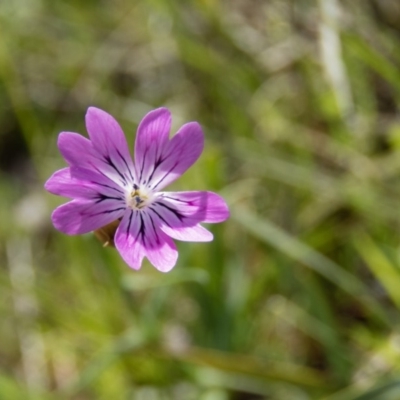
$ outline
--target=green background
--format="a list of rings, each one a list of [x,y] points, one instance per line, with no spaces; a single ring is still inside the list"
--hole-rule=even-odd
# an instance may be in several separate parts
[[[395,0],[264,0],[150,0],[57,1],[51,0],[4,0],[0,4],[0,399],[268,400],[396,400],[400,398],[400,3]],[[50,218],[52,210],[66,200],[44,192],[44,181],[65,164],[55,145],[59,131],[85,132],[84,115],[89,106],[101,107],[120,121],[132,149],[137,125],[147,111],[164,105],[173,113],[173,132],[186,121],[197,120],[204,129],[207,144],[199,161],[170,188],[174,190],[214,190],[225,197],[233,214],[227,222],[209,227],[216,237],[212,243],[178,243],[180,255],[175,269],[167,274],[159,273],[146,261],[140,271],[129,270],[114,249],[102,247],[92,234],[71,237],[54,230]]]

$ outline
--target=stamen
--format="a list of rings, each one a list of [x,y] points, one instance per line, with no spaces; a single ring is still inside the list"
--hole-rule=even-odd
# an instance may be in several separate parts
[[[127,200],[129,205],[132,209],[137,209],[139,210],[145,208],[151,201],[151,197],[146,191],[146,190],[141,189],[137,184],[133,184],[132,189],[133,187],[133,189],[130,194],[130,198],[131,199]]]

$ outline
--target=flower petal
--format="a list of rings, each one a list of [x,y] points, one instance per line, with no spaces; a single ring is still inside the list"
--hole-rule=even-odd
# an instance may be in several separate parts
[[[139,211],[127,210],[124,215],[114,237],[114,244],[124,260],[130,267],[137,270],[141,268],[142,261],[145,255],[145,249],[140,239],[141,231],[141,221],[139,217]]]
[[[213,234],[205,228],[198,224],[193,226],[189,226],[173,227],[170,226],[165,223],[160,223],[160,229],[169,236],[174,239],[182,241],[199,242],[208,242],[213,240]]]
[[[58,146],[61,153],[68,164],[77,166],[86,167],[91,167],[92,157],[97,155],[93,148],[92,144],[90,140],[77,133],[71,132],[60,132],[58,139]]]
[[[89,107],[85,117],[86,123],[86,127],[94,148],[98,151],[104,161],[126,178],[124,179],[131,184],[137,180],[134,176],[134,166],[128,148],[125,136],[118,122],[108,113],[100,109],[93,107]]]
[[[214,192],[202,191],[189,191],[185,192],[165,192],[159,193],[160,196],[154,204],[157,204],[165,210],[174,211],[178,219],[186,220],[185,225],[188,226],[192,226],[200,222],[211,223],[218,223],[226,220],[230,215],[228,206],[223,198]]]
[[[148,212],[129,210],[124,216],[118,228],[114,239],[116,247],[127,264],[135,269],[140,269],[143,256],[146,256],[153,265],[159,270],[163,272],[167,272],[173,268],[176,263],[178,255],[174,242],[164,233],[160,229],[156,224],[154,219]]]
[[[124,201],[125,197],[124,193],[120,187],[115,182],[96,172],[86,169],[78,167],[68,167],[55,172],[48,180],[45,184],[45,189],[54,194],[71,198],[90,199],[98,199],[104,197],[113,198],[116,200]]]
[[[71,132],[61,132],[58,138],[58,146],[61,153],[69,165],[95,171],[104,176],[112,180],[122,187],[131,186],[130,181],[114,164],[108,162],[93,146],[92,142],[88,139],[79,134]]]
[[[100,228],[122,217],[126,208],[122,203],[112,199],[107,199],[98,201],[82,200],[75,199],[70,202],[60,206],[54,210],[52,217],[53,225],[59,230],[70,235],[87,233]]]
[[[136,172],[140,182],[146,184],[151,178],[151,176],[158,163],[162,160],[162,156],[168,143],[170,128],[171,130],[171,115],[168,109],[164,108],[158,108],[145,115],[138,127],[135,145],[135,160]]]
[[[151,123],[146,121],[145,127],[149,126],[148,131],[152,133],[138,135],[135,151],[135,163],[138,177],[141,183],[147,185],[154,190],[159,190],[171,183],[183,174],[199,157],[204,147],[204,136],[201,128],[199,124],[195,122],[191,122],[183,125],[177,133],[170,141],[166,140],[170,125],[169,112],[159,113],[158,117]],[[158,135],[155,131],[159,129]]]
[[[213,239],[212,233],[197,223],[196,218],[186,217],[178,211],[179,210],[167,202],[163,203],[162,200],[152,204],[149,208],[149,211],[154,217],[163,232],[174,239],[185,241],[203,242],[210,241]]]

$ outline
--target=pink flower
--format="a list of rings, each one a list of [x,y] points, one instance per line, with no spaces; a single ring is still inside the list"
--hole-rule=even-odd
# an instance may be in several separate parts
[[[81,234],[100,229],[113,222],[120,220],[114,236],[115,246],[127,264],[134,269],[139,269],[145,256],[160,271],[166,272],[172,269],[177,261],[178,253],[173,239],[185,241],[212,241],[213,235],[199,223],[219,223],[229,218],[228,206],[219,195],[207,191],[163,192],[163,188],[181,176],[198,158],[203,150],[204,138],[200,125],[195,122],[185,123],[170,140],[171,115],[168,109],[160,108],[150,112],[144,117],[138,128],[134,152],[135,162],[131,158],[123,131],[115,119],[107,113],[91,106],[86,113],[86,125],[90,140],[73,132],[63,132],[59,135],[58,148],[69,166],[54,173],[44,186],[49,192],[73,199],[53,210],[52,221],[57,229],[69,235]]]

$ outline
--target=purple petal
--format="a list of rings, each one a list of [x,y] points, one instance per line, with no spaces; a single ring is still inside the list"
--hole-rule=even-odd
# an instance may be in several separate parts
[[[173,268],[176,263],[178,255],[174,242],[164,233],[160,229],[150,214],[148,212],[128,210],[124,216],[117,230],[115,237],[115,243],[116,247],[127,264],[135,269],[139,269],[145,255],[153,265],[159,270],[163,272],[167,272]]]
[[[58,139],[58,146],[61,153],[68,164],[76,166],[92,168],[92,159],[98,157],[97,153],[94,150],[92,144],[90,140],[77,133],[71,132],[60,132]]]
[[[207,242],[213,240],[213,234],[205,228],[198,224],[193,226],[172,227],[164,223],[160,223],[160,227],[162,231],[172,238],[178,240],[182,241],[199,242]]]
[[[136,180],[134,176],[134,166],[128,148],[125,136],[118,122],[109,114],[104,111],[94,107],[89,107],[86,116],[86,127],[94,147],[108,165],[116,170],[131,184]]]
[[[145,249],[140,239],[141,230],[141,222],[139,216],[139,211],[127,210],[123,217],[121,222],[115,234],[114,241],[115,245],[125,262],[132,268],[137,270],[141,268],[142,261],[145,255]]]
[[[175,239],[183,241],[204,242],[213,240],[213,234],[199,224],[197,218],[187,217],[180,213],[179,209],[167,201],[159,200],[151,205],[149,208],[149,212],[155,219],[163,232]]]
[[[171,139],[165,152],[163,155],[163,161],[158,167],[151,185],[154,189],[160,190],[171,183],[179,177],[190,167],[195,163],[203,151],[204,145],[204,135],[200,125],[196,122],[191,122],[182,126],[175,136]]]
[[[111,180],[99,173],[78,167],[69,167],[55,172],[48,180],[45,184],[45,189],[54,194],[71,198],[90,199],[97,199],[102,197],[115,198],[113,199],[124,201],[125,197],[124,193],[120,187]]]
[[[58,146],[62,155],[69,165],[98,172],[100,174],[112,180],[122,187],[131,185],[126,182],[131,179],[122,173],[115,165],[111,165],[93,146],[91,141],[79,134],[71,132],[61,132],[58,138]]]
[[[165,107],[154,111],[146,115],[139,127],[135,148],[135,162],[137,174],[140,182],[156,190],[161,189],[175,180],[185,172],[199,157],[204,147],[204,136],[199,124],[195,122],[184,124],[172,139],[168,141],[168,136],[171,123],[171,117],[169,112]]]
[[[142,120],[138,127],[135,145],[135,158],[136,172],[140,182],[144,183],[148,182],[155,167],[162,158],[163,153],[168,143],[170,129],[171,127],[171,115],[168,109],[164,108],[159,108],[148,113]]]
[[[189,191],[187,192],[166,192],[160,193],[160,198],[153,204],[158,204],[158,209],[162,208],[166,211],[170,211],[173,210],[175,215],[177,215],[176,219],[181,219],[185,221],[185,226],[193,226],[200,222],[211,223],[216,223],[224,221],[229,217],[229,209],[224,199],[214,192],[202,191]]]
[[[125,205],[118,201],[111,199],[107,199],[97,202],[86,200],[79,200],[75,199],[75,200],[60,206],[54,210],[52,217],[53,225],[59,230],[70,235],[87,233],[100,228],[122,217],[126,208]]]

